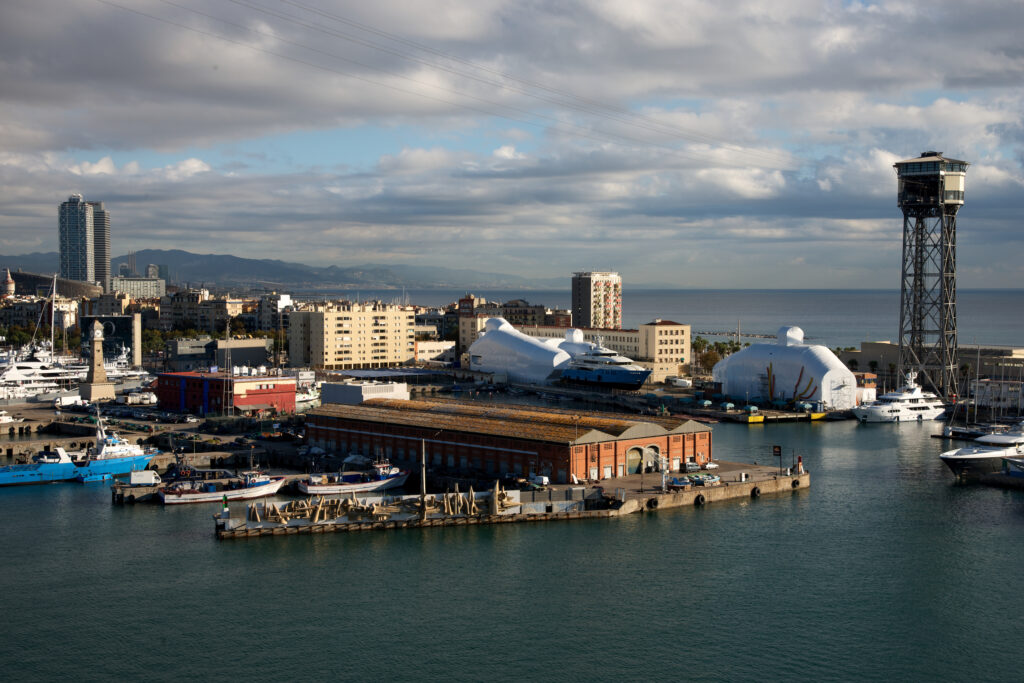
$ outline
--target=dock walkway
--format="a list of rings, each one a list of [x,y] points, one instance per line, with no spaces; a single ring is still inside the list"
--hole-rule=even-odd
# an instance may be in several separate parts
[[[219,539],[254,538],[268,536],[301,535],[357,531],[372,531],[495,524],[615,518],[634,513],[708,504],[743,499],[756,499],[763,495],[791,493],[810,487],[810,474],[805,472],[792,474],[774,467],[736,463],[721,463],[717,473],[722,479],[721,484],[710,486],[693,486],[681,491],[661,491],[661,474],[637,474],[603,482],[600,487],[553,486],[541,491],[522,492],[521,510],[531,509],[530,513],[500,514],[468,514],[434,515],[424,519],[408,516],[392,518],[314,521],[306,523],[282,524],[247,523],[234,525],[218,526],[215,533]],[[608,509],[583,509],[582,499],[596,495],[608,504]],[[310,505],[315,506],[315,499],[310,499]]]

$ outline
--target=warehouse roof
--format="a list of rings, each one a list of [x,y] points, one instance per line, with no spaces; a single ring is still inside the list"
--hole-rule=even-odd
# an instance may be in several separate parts
[[[486,434],[511,438],[559,443],[582,443],[663,435],[667,433],[688,433],[711,431],[708,427],[691,420],[672,418],[650,418],[636,419],[588,414],[574,414],[521,406],[473,405],[443,401],[412,401],[389,399],[371,399],[357,406],[329,405],[313,410],[309,414],[444,430]]]

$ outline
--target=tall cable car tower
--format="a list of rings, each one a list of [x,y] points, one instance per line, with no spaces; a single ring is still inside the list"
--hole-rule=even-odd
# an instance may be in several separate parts
[[[903,246],[898,374],[901,378],[921,371],[920,382],[931,387],[939,396],[948,397],[957,392],[956,229],[957,214],[964,201],[967,162],[943,157],[940,152],[926,151],[918,158],[901,161],[894,164],[898,178],[898,203],[903,213]]]

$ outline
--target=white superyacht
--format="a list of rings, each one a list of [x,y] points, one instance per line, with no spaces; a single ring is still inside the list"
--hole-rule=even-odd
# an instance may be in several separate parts
[[[884,394],[874,401],[866,403],[852,409],[853,415],[862,422],[898,422],[932,420],[938,419],[944,414],[946,406],[936,394],[924,391],[914,381],[915,373],[909,372],[906,376],[905,385],[896,391]]]

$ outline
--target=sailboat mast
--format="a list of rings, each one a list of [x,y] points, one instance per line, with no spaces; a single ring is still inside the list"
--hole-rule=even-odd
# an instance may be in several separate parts
[[[51,310],[50,329],[50,337],[51,345],[50,349],[51,357],[51,361],[55,360],[55,348],[54,325],[55,316],[56,294],[57,275],[55,273],[53,280],[51,291],[51,297],[50,306]]]

